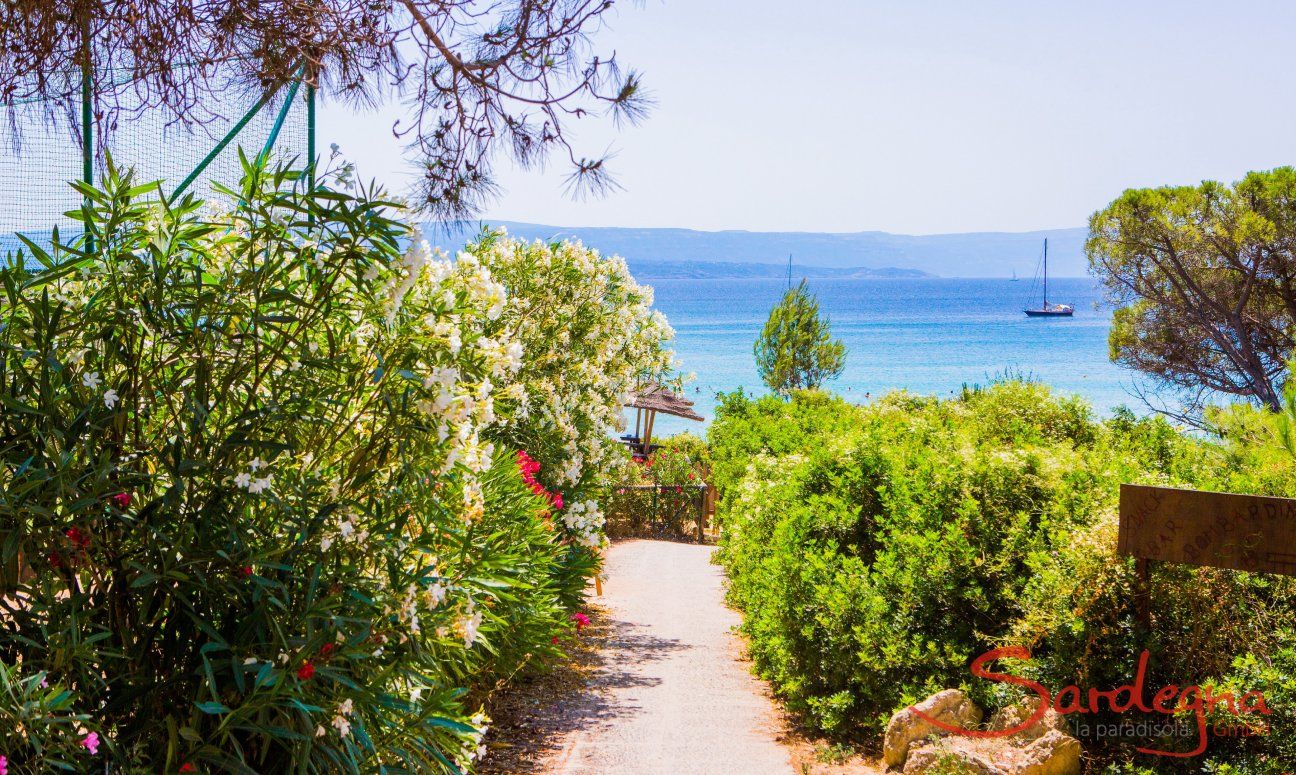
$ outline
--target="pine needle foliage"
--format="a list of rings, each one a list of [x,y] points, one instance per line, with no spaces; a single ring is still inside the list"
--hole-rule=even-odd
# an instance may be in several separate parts
[[[796,390],[819,388],[823,383],[840,375],[845,364],[845,346],[841,341],[832,339],[829,321],[820,314],[818,302],[803,279],[797,287],[789,289],[779,304],[772,310],[761,334],[753,348],[761,379],[775,393],[785,396]]]

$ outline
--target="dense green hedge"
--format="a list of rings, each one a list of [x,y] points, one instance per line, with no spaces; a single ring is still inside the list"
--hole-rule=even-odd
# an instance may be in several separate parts
[[[1010,381],[943,401],[896,392],[862,408],[820,393],[754,400],[735,393],[724,398],[709,433],[724,533],[719,557],[731,579],[730,598],[742,609],[756,667],[813,729],[873,741],[892,712],[941,688],[965,686],[981,704],[994,708],[1010,700],[1002,685],[970,679],[969,660],[998,645],[1025,644],[1036,657],[1013,670],[1057,689],[1068,684],[1107,689],[1128,681],[1143,647],[1154,652],[1149,685],[1255,679],[1268,685],[1247,687],[1289,696],[1296,686],[1290,670],[1295,585],[1289,579],[1184,567],[1159,567],[1153,577],[1154,632],[1138,633],[1131,606],[1132,563],[1114,556],[1117,485],[1132,482],[1275,494],[1296,494],[1296,471],[1256,414],[1241,410],[1219,417],[1231,440],[1222,444],[1184,436],[1160,419],[1137,420],[1127,413],[1099,423],[1081,400],[1054,397],[1041,385]],[[1266,766],[1294,739],[1289,711],[1274,715],[1275,732],[1259,742],[1213,741],[1209,755]],[[1130,758],[1120,746],[1098,752],[1113,761]]]

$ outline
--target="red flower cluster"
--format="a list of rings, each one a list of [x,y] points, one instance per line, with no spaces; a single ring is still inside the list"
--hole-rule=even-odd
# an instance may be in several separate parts
[[[575,624],[578,632],[580,631],[590,624],[590,620],[588,616],[580,612],[572,613],[571,619]]]
[[[65,530],[65,535],[73,544],[77,549],[84,550],[90,545],[90,537],[78,528],[74,527]]]
[[[123,510],[129,507],[132,501],[132,496],[126,492],[122,492],[111,496],[110,501],[118,508]]]
[[[297,671],[296,674],[299,679],[304,681],[312,678],[315,672],[315,666],[309,661],[305,661]]]
[[[561,493],[549,492],[535,477],[541,468],[541,464],[521,449],[517,453],[517,465],[524,481],[534,493],[547,499],[557,511],[564,507]]]

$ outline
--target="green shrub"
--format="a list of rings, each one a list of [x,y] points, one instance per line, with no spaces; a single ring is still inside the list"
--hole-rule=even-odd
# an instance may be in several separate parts
[[[797,395],[791,402],[727,395],[709,436],[722,498],[719,508],[725,529],[719,556],[731,579],[730,598],[742,610],[755,666],[810,726],[825,732],[873,741],[893,712],[942,688],[963,686],[985,707],[996,708],[1017,698],[1000,684],[972,680],[967,667],[975,656],[1007,643],[1027,645],[1036,659],[1013,670],[1057,689],[1068,684],[1107,689],[1128,681],[1143,647],[1155,654],[1150,684],[1225,681],[1237,658],[1250,653],[1267,666],[1283,634],[1296,632],[1292,580],[1181,566],[1158,566],[1152,576],[1154,634],[1137,633],[1132,604],[1132,562],[1115,556],[1115,509],[1120,482],[1285,494],[1294,492],[1296,473],[1262,421],[1252,416],[1228,415],[1232,440],[1221,443],[1181,435],[1161,419],[1137,419],[1125,412],[1099,423],[1078,400],[1055,398],[1041,385],[1008,381],[940,402],[896,392],[862,408],[819,394]],[[1224,740],[1211,750],[1225,761],[1271,761],[1292,734],[1289,726],[1267,738],[1238,745]],[[1108,758],[1125,756],[1124,749],[1100,752]]]
[[[400,207],[374,193],[305,192],[296,174],[249,168],[242,189],[225,193],[238,207],[214,218],[194,199],[164,205],[155,189],[110,170],[101,191],[85,187],[84,234],[69,244],[29,245],[37,272],[14,260],[0,272],[0,390],[0,733],[0,751],[11,774],[59,770],[285,772],[451,771],[472,766],[486,722],[477,712],[488,693],[528,663],[558,655],[570,611],[597,565],[598,526],[536,492],[529,478],[569,479],[568,434],[514,420],[525,414],[528,358],[553,359],[549,351],[527,352],[516,310],[536,302],[512,275],[516,294],[476,258],[442,261],[399,220]],[[581,363],[555,365],[572,376],[546,394],[558,404],[620,389],[616,383],[584,384]],[[518,470],[513,451],[533,445],[550,451],[540,469]],[[655,359],[660,338],[629,354]]]
[[[709,428],[707,437],[711,451],[714,484],[718,487],[722,501],[728,488],[743,476],[751,456],[757,452],[779,455],[792,453],[808,448],[811,440],[820,436],[830,437],[848,432],[856,420],[850,404],[828,393],[819,391],[802,391],[794,393],[794,401],[785,402],[774,399],[752,400],[739,390],[728,394],[721,394],[715,413],[715,420]]]

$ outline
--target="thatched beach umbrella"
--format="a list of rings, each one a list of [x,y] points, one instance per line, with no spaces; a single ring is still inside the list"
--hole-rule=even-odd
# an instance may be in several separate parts
[[[701,421],[705,419],[692,409],[694,402],[683,398],[657,383],[650,383],[634,392],[626,406],[636,409],[635,429],[633,435],[623,436],[622,440],[638,455],[645,456],[651,452],[651,439],[656,416],[659,412],[696,421]]]

